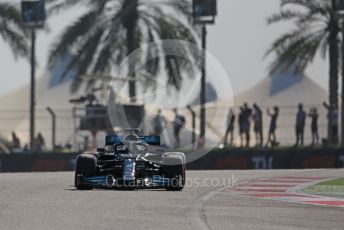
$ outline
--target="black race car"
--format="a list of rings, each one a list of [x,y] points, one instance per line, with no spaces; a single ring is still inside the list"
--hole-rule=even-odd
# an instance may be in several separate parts
[[[166,152],[160,148],[160,136],[143,136],[137,135],[132,129],[129,134],[123,136],[117,135],[111,135],[106,137],[106,145],[104,149],[97,149],[97,153],[91,154],[81,154],[77,157],[75,175],[75,187],[80,190],[87,190],[99,187],[108,188],[124,188],[128,189],[151,188],[165,188],[168,190],[179,191],[183,189],[185,184],[185,157],[184,153],[174,152]]]

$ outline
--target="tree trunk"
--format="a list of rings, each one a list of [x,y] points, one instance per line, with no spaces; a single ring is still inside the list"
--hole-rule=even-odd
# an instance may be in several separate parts
[[[136,81],[135,67],[135,61],[130,55],[135,49],[135,44],[134,46],[135,40],[135,29],[129,28],[127,30],[127,52],[129,64],[128,65],[128,71],[130,74],[130,76],[127,76],[130,78],[129,85],[129,92],[130,102],[134,103],[135,102],[137,101],[136,96]]]
[[[331,24],[329,40],[329,101],[330,105],[328,113],[328,136],[330,144],[338,144],[338,131],[333,133],[333,125],[338,124],[338,120],[336,122],[331,114],[333,110],[338,109],[338,67],[339,59],[338,35],[339,31],[338,24],[336,16],[333,13],[331,19]]]
[[[126,0],[123,2],[122,11],[123,15],[122,17],[122,21],[123,25],[126,29],[127,50],[128,60],[129,61],[128,65],[129,79],[130,77],[129,86],[129,92],[130,102],[136,102],[136,91],[135,70],[136,62],[135,64],[135,57],[132,57],[130,54],[135,51],[138,46],[135,35],[138,19],[138,13],[137,9],[138,5],[138,0]]]

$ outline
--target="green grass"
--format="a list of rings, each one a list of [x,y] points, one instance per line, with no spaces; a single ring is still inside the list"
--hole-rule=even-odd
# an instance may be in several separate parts
[[[339,179],[328,181],[323,182],[316,185],[321,185],[336,186],[344,186],[344,178],[339,178]]]
[[[317,195],[329,196],[330,197],[344,198],[344,178],[338,178],[340,179],[331,180],[323,182],[317,184],[306,188],[302,190],[303,193]]]

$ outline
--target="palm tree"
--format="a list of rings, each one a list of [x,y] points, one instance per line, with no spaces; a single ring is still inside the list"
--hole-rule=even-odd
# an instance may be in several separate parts
[[[73,53],[73,59],[66,68],[62,77],[71,69],[78,69],[77,77],[72,86],[72,91],[75,92],[84,80],[81,76],[87,74],[100,74],[109,73],[127,57],[131,58],[130,54],[145,43],[157,42],[161,39],[174,39],[181,40],[193,43],[197,43],[197,36],[188,24],[188,16],[190,11],[190,7],[187,0],[99,0],[66,0],[62,3],[53,4],[57,0],[49,0],[50,5],[49,9],[49,13],[82,3],[88,7],[88,11],[83,15],[72,25],[67,28],[59,39],[52,47],[49,60],[49,65],[54,65],[58,59],[69,53]],[[178,71],[187,71],[190,77],[193,73],[193,68],[199,59],[197,52],[190,52],[190,48],[186,46],[178,47],[178,53],[187,55],[190,58],[172,57],[166,54],[166,48],[162,45],[149,50],[145,50],[142,54],[143,60],[151,60],[145,63],[145,70],[152,76],[156,77],[162,70],[166,71],[168,78],[168,84],[180,90],[182,80],[181,75],[175,73],[174,67],[170,65],[170,57],[177,63]],[[135,74],[131,74],[129,84],[129,95],[133,103],[136,99],[136,78]],[[129,60],[127,69],[131,70],[135,69],[137,65],[141,64],[142,60]],[[146,80],[146,87],[154,86],[154,82]],[[87,81],[89,87],[93,85],[95,78]]]
[[[267,51],[267,55],[274,53],[276,56],[270,67],[270,73],[280,72],[293,67],[296,73],[303,73],[307,67],[311,64],[318,52],[325,60],[328,52],[329,60],[329,100],[331,110],[338,107],[338,85],[339,43],[339,23],[332,5],[333,0],[281,0],[281,11],[268,18],[268,25],[283,22],[293,22],[295,27],[289,31],[283,34],[272,44],[271,48]],[[335,121],[331,120],[331,116],[329,116],[329,137],[331,142],[338,139],[331,135],[330,127]]]
[[[8,43],[12,51],[15,58],[22,57],[28,57],[29,53],[28,48],[26,36],[21,22],[21,17],[19,12],[16,7],[3,1],[0,5],[0,35],[3,40]]]

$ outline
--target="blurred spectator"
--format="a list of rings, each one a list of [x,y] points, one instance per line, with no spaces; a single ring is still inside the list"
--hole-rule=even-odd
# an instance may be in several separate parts
[[[262,146],[263,144],[263,122],[262,111],[259,106],[255,103],[253,105],[253,115],[252,117],[254,125],[254,129],[256,140],[256,145],[258,146]]]
[[[268,136],[267,145],[266,143],[267,147],[270,142],[272,146],[278,145],[277,144],[276,132],[277,126],[277,122],[279,114],[279,107],[275,106],[273,109],[274,112],[272,114],[268,108],[267,111],[267,115],[271,117],[270,122],[269,132]]]
[[[153,116],[152,123],[154,135],[161,135],[164,128],[165,129],[166,127],[166,120],[164,116],[160,113],[162,112],[160,108],[154,118]]]
[[[332,135],[334,144],[338,144],[339,140],[338,139],[339,120],[339,114],[338,109],[337,107],[333,107],[335,108],[333,109],[331,114],[332,118],[331,117],[332,123]]]
[[[65,148],[68,152],[71,152],[72,150],[72,145],[70,143],[66,143]]]
[[[330,128],[331,133],[329,138],[331,139],[333,145],[334,144],[338,144],[338,108],[335,106],[332,107],[325,102],[323,104],[326,109],[327,109],[328,113],[328,121]]]
[[[15,132],[12,132],[12,148],[16,149],[20,149],[21,148],[21,144],[20,141]]]
[[[43,148],[44,150],[45,145],[45,141],[41,133],[38,133],[37,137],[35,138],[34,145],[34,151],[37,152],[42,152]]]
[[[235,116],[233,109],[231,108],[227,116],[227,127],[224,139],[224,145],[227,145],[228,135],[229,133],[230,135],[230,145],[233,145],[234,135],[234,125],[236,117]]]
[[[298,111],[296,115],[296,141],[295,146],[298,146],[300,143],[302,147],[304,144],[304,130],[306,118],[306,113],[303,109],[303,105],[301,102],[298,106]]]
[[[84,135],[84,137],[83,135],[84,141],[82,149],[81,147],[82,151],[88,151],[89,147],[89,139],[88,135]]]
[[[23,148],[24,153],[25,152],[28,152],[29,150],[28,144],[25,144]]]
[[[241,147],[243,147],[243,142],[244,126],[244,111],[243,107],[240,107],[239,120],[238,118],[239,128],[240,144]]]
[[[309,115],[309,116],[311,119],[311,124],[312,140],[312,144],[310,145],[318,144],[319,142],[318,125],[318,118],[319,116],[316,108],[311,108]]]
[[[181,129],[185,126],[185,118],[184,116],[179,114],[177,109],[172,110],[174,111],[175,115],[175,119],[173,123],[173,128],[175,140],[175,148],[181,147],[180,146],[180,133]]]
[[[243,126],[243,131],[245,135],[246,143],[246,147],[249,147],[250,145],[250,126],[251,128],[250,120],[252,113],[252,109],[249,108],[247,104],[248,103],[244,103],[243,108]]]

